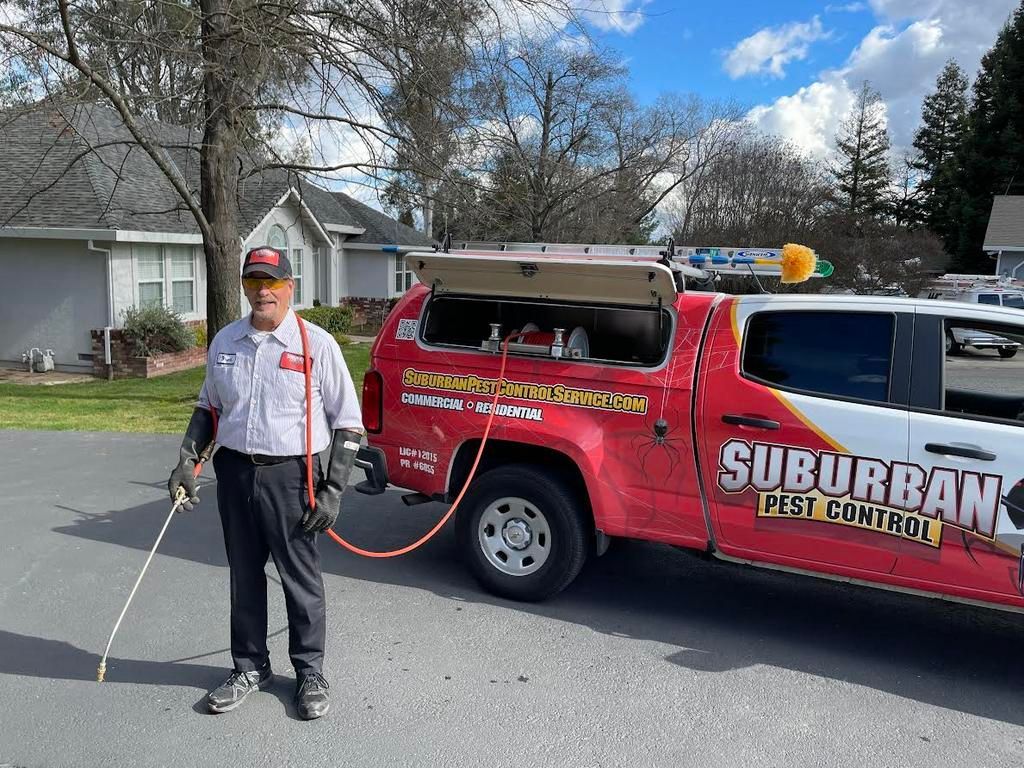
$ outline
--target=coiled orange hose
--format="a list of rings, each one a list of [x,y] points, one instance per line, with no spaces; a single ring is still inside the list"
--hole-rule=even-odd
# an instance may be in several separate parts
[[[354,553],[368,558],[388,558],[402,555],[414,550],[432,538],[445,524],[455,512],[475,475],[492,426],[507,360],[508,342],[515,334],[511,334],[503,340],[500,370],[489,415],[475,459],[463,487],[449,510],[431,530],[418,540],[405,547],[396,550],[380,552],[368,551],[350,543],[337,534],[334,530],[328,528],[327,533],[336,543]],[[311,510],[316,508],[312,471],[312,443],[311,404],[312,387],[311,380],[311,359],[308,353],[308,337],[303,320],[296,314],[302,339],[307,411],[306,426],[307,490]]]

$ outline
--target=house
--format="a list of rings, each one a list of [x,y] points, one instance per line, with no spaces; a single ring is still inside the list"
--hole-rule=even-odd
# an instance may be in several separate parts
[[[66,105],[46,101],[27,111],[0,113],[0,261],[8,290],[0,307],[0,363],[20,363],[24,350],[52,348],[57,366],[67,370],[92,368],[91,329],[120,325],[125,308],[150,304],[169,304],[187,320],[205,320],[206,270],[201,234],[191,214],[152,158],[137,144],[113,109],[97,103]],[[382,306],[408,288],[414,278],[404,267],[404,253],[433,245],[426,236],[341,193],[325,190],[292,171],[276,169],[243,171],[236,197],[243,234],[238,259],[250,247],[267,244],[287,250],[295,273],[294,304],[298,307],[353,301],[365,306]],[[145,121],[142,128],[159,143],[165,162],[175,165],[199,200],[198,134],[192,130]],[[239,157],[243,168],[254,168],[256,162]]]
[[[996,274],[1008,276],[1012,278],[1024,278],[1024,221],[1024,195],[999,195],[994,197],[992,210],[983,243],[983,250],[996,258]]]

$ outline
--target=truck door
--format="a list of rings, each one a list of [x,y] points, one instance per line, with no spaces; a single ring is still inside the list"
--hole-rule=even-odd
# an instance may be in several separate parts
[[[919,581],[921,588],[978,599],[1020,603],[1024,588],[1021,564],[1024,557],[1024,458],[1020,448],[1024,434],[1024,354],[1009,354],[1024,338],[1024,318],[1016,320],[1010,311],[967,306],[950,310],[947,305],[919,305],[914,332],[914,377],[911,389],[910,438],[910,464],[921,469],[920,514],[934,521],[934,542],[904,541],[896,574]],[[945,339],[950,335],[1000,337],[1002,347],[971,347],[948,349]]]
[[[717,547],[725,554],[792,566],[848,574],[892,571],[899,555],[905,515],[889,492],[891,475],[904,472],[908,451],[908,419],[909,359],[913,314],[897,312],[893,303],[824,301],[820,298],[741,297],[731,299],[713,318],[701,365],[700,410],[701,466]]]

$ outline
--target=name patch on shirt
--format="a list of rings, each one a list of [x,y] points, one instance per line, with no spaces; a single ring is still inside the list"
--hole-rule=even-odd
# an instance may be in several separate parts
[[[215,364],[219,366],[231,366],[235,365],[236,357],[236,353],[218,353]]]
[[[297,353],[283,352],[280,359],[280,368],[300,372],[304,372],[303,356]],[[310,365],[312,369],[313,359],[310,357]]]

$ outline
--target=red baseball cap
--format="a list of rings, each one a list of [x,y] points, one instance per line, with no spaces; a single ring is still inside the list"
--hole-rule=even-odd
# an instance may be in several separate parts
[[[291,264],[282,250],[266,246],[262,246],[248,250],[242,268],[242,277],[259,272],[278,278],[289,278],[293,276]]]

